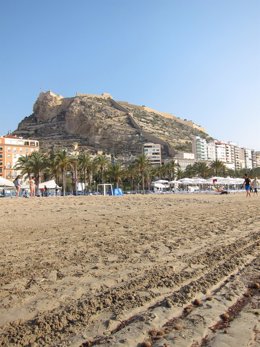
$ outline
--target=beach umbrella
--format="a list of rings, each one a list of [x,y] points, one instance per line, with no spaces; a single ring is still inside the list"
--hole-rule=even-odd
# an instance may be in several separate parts
[[[178,179],[178,183],[185,185],[189,185],[194,184],[194,183],[193,179],[189,178],[183,178],[179,180]]]
[[[39,189],[43,189],[46,186],[47,189],[61,189],[61,187],[60,187],[56,184],[55,180],[48,180],[50,181],[43,182],[39,184]]]
[[[167,187],[165,185],[161,183],[156,183],[156,182],[152,185],[156,188],[162,189]]]
[[[164,184],[168,184],[169,183],[168,180],[156,180],[158,181],[154,181],[154,183]]]
[[[208,181],[206,179],[198,177],[194,178],[192,178],[194,184],[208,184]]]
[[[2,177],[0,177],[0,187],[14,187],[14,183],[13,182]]]

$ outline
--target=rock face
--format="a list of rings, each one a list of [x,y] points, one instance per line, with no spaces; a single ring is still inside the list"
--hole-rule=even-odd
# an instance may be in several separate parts
[[[80,94],[70,98],[65,98],[49,91],[40,94],[33,107],[33,114],[21,121],[17,129],[14,134],[25,137],[31,137],[39,140],[42,148],[47,149],[51,147],[71,147],[74,142],[78,142],[81,148],[93,151],[99,150],[113,154],[119,157],[126,157],[139,155],[142,151],[142,144],[149,142],[158,143],[162,145],[162,152],[164,157],[170,157],[174,155],[175,150],[191,151],[191,139],[195,134],[204,137],[208,136],[202,129],[190,121],[178,120],[178,118],[170,116],[143,106],[132,105],[126,102],[115,101],[109,94],[96,95]]]

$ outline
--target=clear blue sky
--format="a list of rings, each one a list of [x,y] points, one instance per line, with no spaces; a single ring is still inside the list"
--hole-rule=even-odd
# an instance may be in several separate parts
[[[73,96],[76,92],[87,93],[96,93],[109,92],[115,100],[124,100],[136,104],[149,106],[162,111],[172,113],[182,118],[190,119],[206,128],[209,134],[217,139],[235,142],[244,147],[260,150],[260,0],[43,0],[0,0],[0,40],[1,44],[0,63],[0,116],[0,136],[11,130],[15,130],[21,120],[32,113],[33,104],[41,91],[51,90],[66,97]]]

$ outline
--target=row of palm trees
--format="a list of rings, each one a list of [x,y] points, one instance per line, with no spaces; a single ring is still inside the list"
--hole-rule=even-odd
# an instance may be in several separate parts
[[[77,183],[80,182],[84,183],[85,191],[91,191],[95,190],[97,184],[107,182],[113,183],[117,187],[121,184],[124,190],[141,190],[150,189],[151,182],[156,179],[163,179],[172,180],[179,179],[183,177],[193,177],[197,176],[205,178],[213,176],[236,176],[241,177],[242,173],[236,173],[226,169],[225,165],[221,162],[217,160],[208,165],[204,162],[197,162],[193,165],[188,165],[185,171],[182,171],[176,161],[172,160],[163,165],[155,167],[150,165],[149,161],[145,155],[141,155],[133,162],[127,165],[115,161],[111,162],[111,159],[105,155],[91,156],[88,152],[84,151],[77,154],[72,154],[63,149],[55,151],[53,150],[48,153],[34,152],[27,156],[21,156],[16,164],[15,169],[20,170],[22,175],[30,176],[34,176],[37,188],[39,187],[39,183],[54,178],[58,185],[62,186],[63,196],[68,191],[73,191],[76,195],[77,191]]]
[[[243,177],[245,173],[246,173],[250,174],[248,175],[254,177],[254,176],[258,176],[260,171],[260,168],[250,169],[249,170],[245,169],[236,170],[228,169],[224,163],[218,160],[215,160],[208,164],[207,163],[202,161],[200,162],[196,162],[192,165],[188,165],[183,173],[185,177],[196,177],[208,178],[213,176],[230,177]]]
[[[95,190],[97,184],[107,182],[113,183],[117,188],[121,183],[124,189],[133,190],[142,190],[149,189],[153,179],[158,178],[162,178],[172,180],[177,178],[179,167],[174,160],[166,164],[159,167],[155,167],[151,166],[149,161],[145,155],[141,155],[133,162],[128,165],[123,164],[118,161],[111,162],[110,157],[103,155],[91,156],[88,152],[83,151],[78,154],[72,154],[65,150],[52,151],[48,153],[34,152],[29,155],[20,157],[17,162],[14,170],[20,170],[22,175],[27,177],[34,176],[36,185],[38,188],[41,181],[45,181],[54,178],[58,185],[61,185],[64,196],[66,192],[72,190],[75,194],[77,190],[77,183],[82,182],[87,189],[91,191]]]

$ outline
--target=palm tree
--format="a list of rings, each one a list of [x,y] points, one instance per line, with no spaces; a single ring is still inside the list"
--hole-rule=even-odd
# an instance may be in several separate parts
[[[199,177],[206,178],[209,176],[209,168],[205,162],[196,162],[193,166],[195,172]]]
[[[119,183],[122,179],[123,174],[124,176],[124,171],[120,163],[116,163],[114,164],[110,164],[109,168],[107,173],[110,178],[110,180],[116,184],[116,188],[118,188],[119,184]]]
[[[95,163],[97,168],[98,172],[100,172],[101,179],[101,183],[104,183],[104,175],[105,171],[108,166],[109,162],[107,157],[104,155],[98,155],[94,160]]]
[[[144,194],[145,186],[145,177],[146,175],[147,177],[150,166],[150,163],[146,155],[142,154],[136,159],[135,164],[137,171],[140,175],[142,180],[142,188]]]
[[[55,165],[57,169],[61,172],[62,180],[62,186],[63,196],[65,196],[66,186],[66,174],[71,162],[70,163],[70,158],[66,150],[62,149],[64,150],[60,150],[56,153],[55,160]]]
[[[225,167],[224,163],[218,160],[217,160],[210,162],[210,167],[214,172],[215,176],[218,176],[219,175],[225,171]]]
[[[72,178],[73,194],[76,195],[77,195],[77,191],[78,175],[78,155],[76,154],[71,154],[69,158],[68,170],[69,168],[71,171]]]
[[[84,151],[79,154],[78,161],[79,170],[84,184],[84,194],[86,193],[87,177],[89,182],[89,187],[91,182],[92,168],[92,161],[90,155],[86,152]]]
[[[172,160],[170,161],[164,165],[165,174],[165,178],[166,178],[171,181],[174,180],[177,173],[177,168],[178,170],[179,164],[174,160]]]
[[[40,152],[39,152],[34,151],[36,152],[34,152],[27,156],[21,156],[18,160],[16,166],[15,164],[15,169],[20,170],[22,175],[26,174],[29,178],[32,174],[35,176],[36,190],[38,194],[41,177],[41,176],[45,170],[46,170],[48,165],[47,158],[45,155]]]
[[[48,153],[47,162],[48,162],[46,172],[45,170],[46,179],[50,179],[54,178],[55,180],[55,182],[59,182],[60,174],[59,169],[57,165],[56,157],[57,151],[56,153],[53,149]]]
[[[36,190],[37,195],[39,191],[39,185],[41,180],[41,176],[42,174],[46,169],[48,164],[47,159],[47,157],[43,154],[39,152],[33,152],[29,157],[29,165],[31,168],[31,170],[34,174],[35,178]]]
[[[195,170],[194,165],[189,164],[189,165],[186,166],[185,170],[183,175],[186,177],[190,178],[194,176],[195,176]]]
[[[181,168],[180,165],[177,169],[176,176],[178,180],[184,177],[184,172]]]
[[[130,185],[132,192],[135,188],[135,179],[138,173],[137,172],[136,164],[132,163],[126,168],[125,173],[126,180],[130,183]]]
[[[20,156],[17,161],[16,165],[14,167],[15,170],[20,170],[22,175],[24,176],[25,175],[29,177],[31,174],[32,173],[31,168],[29,165],[29,156],[27,155],[23,156]]]

